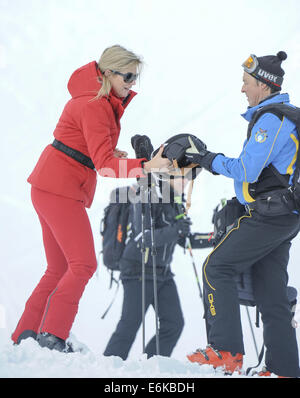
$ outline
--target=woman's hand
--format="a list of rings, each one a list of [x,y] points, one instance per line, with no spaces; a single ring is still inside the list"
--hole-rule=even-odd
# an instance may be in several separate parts
[[[150,160],[144,163],[143,167],[145,172],[146,173],[158,171],[165,172],[169,172],[172,167],[172,163],[171,162],[168,158],[164,158],[162,157],[162,153],[164,149],[164,146],[162,145],[156,155]]]
[[[117,148],[116,147],[114,151],[113,154],[114,152],[114,157],[121,158],[126,158],[128,157],[128,153],[125,151],[120,150]]]

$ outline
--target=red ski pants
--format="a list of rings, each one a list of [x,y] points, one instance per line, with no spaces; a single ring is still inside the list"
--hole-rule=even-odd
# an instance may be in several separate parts
[[[82,202],[60,196],[32,187],[31,194],[33,204],[39,218],[42,227],[43,239],[47,263],[47,269],[25,305],[25,309],[17,326],[12,336],[12,340],[16,343],[21,333],[25,330],[32,330],[37,333],[48,332],[65,340],[68,336],[78,309],[79,301],[87,283],[95,271],[97,266],[93,237],[88,215]]]

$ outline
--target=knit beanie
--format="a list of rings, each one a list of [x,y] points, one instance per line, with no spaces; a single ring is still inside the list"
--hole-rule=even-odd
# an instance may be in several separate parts
[[[281,66],[282,61],[283,61],[287,58],[287,54],[283,51],[279,51],[276,56],[272,55],[263,56],[261,57],[257,57],[258,65],[256,69],[251,73],[250,73],[253,77],[269,86],[275,91],[280,91],[283,81],[283,77],[285,73]]]

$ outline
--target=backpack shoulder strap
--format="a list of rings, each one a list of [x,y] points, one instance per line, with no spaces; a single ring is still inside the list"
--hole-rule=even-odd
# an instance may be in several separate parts
[[[295,124],[300,136],[300,108],[291,106],[281,103],[277,103],[275,104],[270,104],[263,107],[257,110],[254,114],[248,126],[247,135],[247,139],[251,138],[250,137],[251,131],[254,125],[261,116],[266,113],[271,113],[277,116],[281,120],[284,116]]]
[[[271,113],[277,116],[281,121],[285,117],[295,124],[296,128],[298,132],[298,136],[300,137],[300,108],[287,105],[283,103],[277,103],[273,104],[267,105],[257,110],[254,114],[248,126],[247,135],[247,139],[249,140],[252,130],[254,125],[261,116],[266,113]],[[296,162],[296,166],[293,179],[293,186],[295,183],[298,179],[300,172],[300,150],[298,150],[297,158]],[[287,186],[286,182],[281,175],[272,164],[268,166],[284,186]]]
[[[280,110],[276,105],[280,105],[280,109],[282,105],[283,107],[284,105],[284,104],[270,104],[259,109],[254,113],[251,120],[248,125],[247,136],[247,140],[249,140],[251,133],[253,127],[258,120],[263,114],[268,113],[272,113],[276,115],[279,119],[282,119],[283,115],[283,114]]]

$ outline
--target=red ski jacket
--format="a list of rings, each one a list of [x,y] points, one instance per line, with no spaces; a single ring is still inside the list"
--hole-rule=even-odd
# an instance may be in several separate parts
[[[140,162],[147,159],[121,159],[114,157],[113,151],[116,147],[120,132],[120,120],[127,105],[136,94],[132,90],[125,99],[119,98],[112,93],[107,97],[94,100],[101,86],[99,80],[101,73],[97,67],[97,63],[94,61],[78,69],[72,74],[68,83],[68,89],[72,97],[66,104],[53,134],[55,138],[68,146],[81,152],[92,159],[96,169],[100,175],[109,177],[122,178],[133,177],[145,177]],[[97,179],[97,172],[85,166],[48,144],[42,153],[33,171],[27,181],[39,189],[77,200],[83,201],[86,207],[91,207],[95,191]]]

